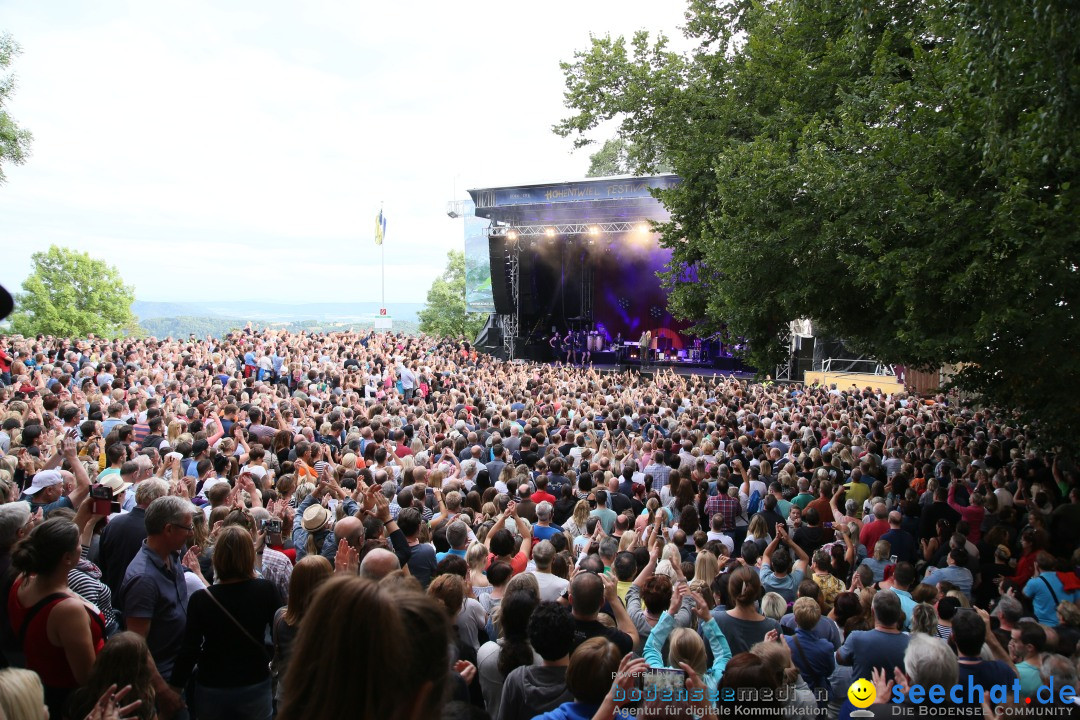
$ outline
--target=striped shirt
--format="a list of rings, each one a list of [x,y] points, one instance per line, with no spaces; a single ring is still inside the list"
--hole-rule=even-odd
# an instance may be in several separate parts
[[[112,601],[111,590],[101,580],[101,570],[93,563],[86,559],[89,551],[89,546],[82,546],[82,556],[76,567],[68,573],[68,588],[97,607],[101,612],[107,626],[116,622],[116,616]]]

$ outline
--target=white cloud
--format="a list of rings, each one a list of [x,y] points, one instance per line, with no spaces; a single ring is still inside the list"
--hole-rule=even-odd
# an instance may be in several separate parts
[[[595,1],[578,5],[493,2],[368,4],[333,2],[186,3],[182,6],[116,1],[88,9],[72,0],[9,6],[4,26],[25,48],[15,65],[20,85],[8,109],[35,137],[32,157],[24,167],[8,168],[8,183],[0,189],[0,282],[15,289],[29,270],[31,253],[57,243],[89,251],[116,266],[144,300],[220,299],[279,300],[280,288],[304,284],[310,301],[379,299],[370,283],[321,282],[326,277],[378,276],[379,251],[372,244],[373,217],[382,201],[389,220],[386,254],[388,302],[422,302],[431,279],[441,272],[447,249],[462,245],[462,227],[444,216],[453,189],[579,177],[587,164],[587,153],[570,154],[570,144],[549,131],[563,113],[560,62],[587,45],[588,34],[662,28],[671,35],[681,18],[679,3]]]

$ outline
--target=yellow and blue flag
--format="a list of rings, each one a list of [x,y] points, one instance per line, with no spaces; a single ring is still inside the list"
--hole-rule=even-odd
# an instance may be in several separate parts
[[[375,245],[382,245],[384,239],[386,228],[386,221],[381,208],[376,218],[375,233]]]

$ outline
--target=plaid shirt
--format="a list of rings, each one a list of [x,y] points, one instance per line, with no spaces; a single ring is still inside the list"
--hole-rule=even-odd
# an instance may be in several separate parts
[[[741,507],[739,501],[725,495],[718,494],[708,498],[705,507],[705,514],[710,520],[715,513],[720,513],[723,518],[724,524],[724,529],[729,530],[735,528],[736,524],[736,519],[739,514]]]
[[[287,604],[289,587],[292,571],[292,564],[284,553],[267,547],[262,550],[261,577],[272,583],[278,590],[282,603]]]
[[[658,492],[667,485],[670,473],[670,468],[664,464],[654,462],[644,468],[643,474],[652,476],[652,490]]]

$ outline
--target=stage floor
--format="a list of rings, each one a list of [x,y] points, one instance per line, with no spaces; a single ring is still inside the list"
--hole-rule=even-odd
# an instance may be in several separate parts
[[[642,375],[652,377],[658,370],[663,371],[672,370],[678,375],[685,377],[734,377],[740,379],[751,379],[755,377],[755,372],[722,370],[713,367],[697,366],[689,364],[653,364],[643,371],[639,364],[635,362],[621,367],[606,363],[592,363],[592,368],[600,373],[609,374],[619,373],[632,370]],[[548,366],[559,367],[564,363],[548,362]]]

